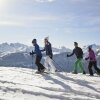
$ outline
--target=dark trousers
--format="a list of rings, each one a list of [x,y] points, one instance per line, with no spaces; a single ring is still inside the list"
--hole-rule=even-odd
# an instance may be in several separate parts
[[[90,75],[93,75],[93,72],[92,68],[94,65],[94,69],[99,73],[100,73],[100,70],[97,66],[97,62],[95,61],[90,61],[88,67]]]
[[[38,68],[38,71],[40,71],[44,69],[45,68],[40,62],[42,58],[43,57],[37,56],[36,57],[35,65],[36,64]]]
[[[52,59],[53,59],[53,55],[47,55]]]

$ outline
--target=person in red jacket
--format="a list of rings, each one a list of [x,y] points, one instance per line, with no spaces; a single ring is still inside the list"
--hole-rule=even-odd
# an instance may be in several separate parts
[[[90,75],[91,76],[95,75],[93,73],[92,67],[94,66],[94,68],[98,74],[100,74],[100,70],[97,66],[97,62],[95,54],[93,50],[92,51],[92,46],[89,46],[88,49],[89,54],[87,58],[84,59],[87,60],[89,59],[90,60],[89,63],[88,67]]]

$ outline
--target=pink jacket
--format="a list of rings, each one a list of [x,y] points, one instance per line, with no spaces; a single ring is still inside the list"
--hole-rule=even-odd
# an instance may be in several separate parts
[[[93,50],[90,50],[89,53],[89,57],[90,61],[96,61],[96,57],[95,54]]]

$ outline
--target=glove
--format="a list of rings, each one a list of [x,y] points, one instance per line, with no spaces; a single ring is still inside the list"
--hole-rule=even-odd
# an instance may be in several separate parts
[[[85,60],[88,60],[88,58],[85,58]]]
[[[68,53],[67,56],[68,57],[69,57]]]
[[[31,51],[29,54],[32,55]]]
[[[90,58],[90,60],[93,60],[93,58]]]
[[[30,55],[33,55],[36,54],[32,51],[31,53],[30,51]]]

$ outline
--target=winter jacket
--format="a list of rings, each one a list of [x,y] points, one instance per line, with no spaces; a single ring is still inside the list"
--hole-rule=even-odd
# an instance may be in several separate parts
[[[78,59],[83,58],[83,52],[81,48],[80,47],[76,47],[73,51],[72,54],[68,55],[69,57],[74,55],[75,54]]]
[[[91,61],[96,61],[96,57],[94,51],[92,50],[89,51],[89,55],[88,59]]]
[[[46,55],[51,56],[53,55],[52,50],[51,43],[48,42],[45,46],[45,48],[41,51],[46,51]]]
[[[42,57],[42,54],[40,48],[38,44],[33,45],[35,46],[35,48],[34,52],[37,56]]]

